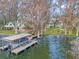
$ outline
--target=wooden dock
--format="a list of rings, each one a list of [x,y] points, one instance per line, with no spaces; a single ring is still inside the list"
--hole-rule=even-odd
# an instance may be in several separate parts
[[[11,50],[11,53],[16,54],[16,55],[22,51],[28,48],[37,43],[37,41],[35,40],[31,41],[30,43],[23,46],[21,46],[15,49]]]

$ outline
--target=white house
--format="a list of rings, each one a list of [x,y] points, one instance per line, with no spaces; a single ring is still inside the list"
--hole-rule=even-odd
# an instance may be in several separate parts
[[[6,28],[4,29],[12,29],[16,26],[11,22],[8,23],[2,27]]]
[[[25,26],[25,25],[18,22],[10,22],[3,26],[5,29],[15,29],[15,27],[20,28],[24,28]]]

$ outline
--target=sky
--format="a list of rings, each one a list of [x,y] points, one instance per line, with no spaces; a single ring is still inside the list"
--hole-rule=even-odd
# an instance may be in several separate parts
[[[50,13],[52,13],[54,15],[59,15],[64,13],[64,9],[65,9],[67,4],[67,0],[64,0],[63,5],[62,3],[61,7],[59,7],[59,3],[58,0],[51,0],[51,5],[52,7],[50,9]]]

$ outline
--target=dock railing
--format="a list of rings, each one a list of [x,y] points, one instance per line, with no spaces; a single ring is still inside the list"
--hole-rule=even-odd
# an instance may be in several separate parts
[[[12,50],[17,48],[26,44],[28,44],[28,41],[23,41],[25,42],[20,42],[20,43],[13,45],[15,44],[10,45],[12,46],[11,49]]]

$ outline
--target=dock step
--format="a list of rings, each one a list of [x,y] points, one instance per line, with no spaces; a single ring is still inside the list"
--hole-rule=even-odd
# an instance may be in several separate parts
[[[37,43],[37,41],[35,40],[31,41],[30,43],[23,46],[21,46],[17,48],[12,50],[11,53],[16,54],[16,55],[22,51],[33,45]]]

